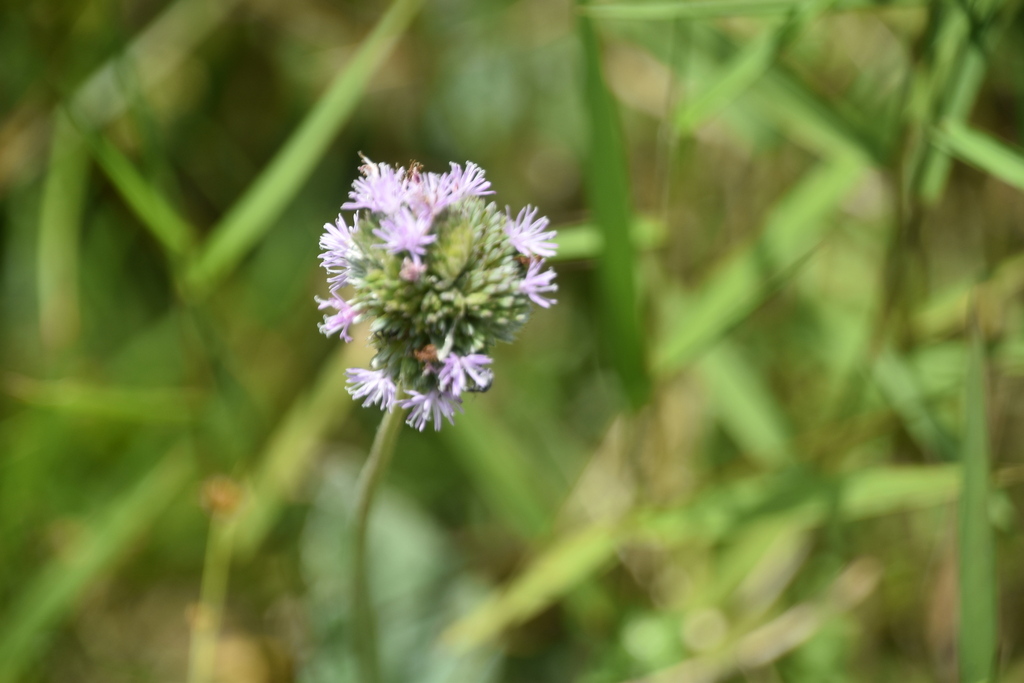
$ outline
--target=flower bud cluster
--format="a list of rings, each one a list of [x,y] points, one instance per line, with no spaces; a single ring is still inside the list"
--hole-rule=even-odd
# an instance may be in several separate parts
[[[370,369],[349,369],[349,392],[365,405],[390,410],[396,405],[410,410],[407,423],[422,431],[429,421],[437,428],[461,409],[462,393],[486,391],[492,383],[490,348],[498,341],[510,342],[529,317],[533,304],[546,308],[556,302],[547,295],[557,290],[554,270],[545,269],[545,258],[555,255],[554,231],[547,230],[549,219],[537,216],[537,209],[528,206],[514,216],[482,198],[493,193],[482,169],[469,161],[464,168],[454,162],[447,174],[426,173],[415,163],[408,169],[371,162],[366,158],[343,210],[355,210],[349,225],[341,215],[334,224],[327,224],[320,240],[322,266],[327,270],[331,296],[316,301],[326,313],[320,331],[351,342],[350,326],[364,319],[372,320],[369,341],[376,350]],[[353,295],[346,299],[340,293],[349,286]]]

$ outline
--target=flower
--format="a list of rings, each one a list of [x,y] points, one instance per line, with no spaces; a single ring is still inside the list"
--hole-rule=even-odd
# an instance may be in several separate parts
[[[454,424],[454,414],[456,410],[462,413],[461,398],[453,393],[436,389],[424,393],[408,390],[409,398],[401,400],[397,403],[403,408],[410,409],[410,414],[406,423],[422,432],[428,420],[432,418],[435,431],[440,429],[442,416],[448,420],[450,424]]]
[[[437,239],[437,235],[429,233],[432,222],[404,207],[397,214],[381,219],[381,228],[374,230],[373,234],[384,242],[374,246],[387,249],[391,254],[399,255],[405,252],[412,256],[413,263],[419,263],[419,258],[426,254],[426,247]]]
[[[467,162],[465,170],[453,162],[447,179],[449,191],[454,198],[459,199],[471,196],[480,196],[495,193],[490,189],[491,183],[485,179],[483,169],[471,162]]]
[[[352,234],[358,230],[358,222],[354,220],[352,228],[347,227],[343,217],[339,215],[335,223],[328,223],[324,225],[325,232],[320,239],[320,247],[323,251],[319,257],[322,261],[322,266],[333,276],[327,279],[332,293],[347,284],[350,265],[348,258],[354,254],[356,249]]]
[[[347,302],[333,293],[330,299],[317,299],[320,310],[331,308],[335,309],[336,313],[332,315],[325,315],[323,322],[319,326],[320,331],[328,337],[336,333],[347,342],[351,340],[348,330],[351,324],[357,321],[359,314],[358,310]]]
[[[552,283],[556,273],[550,269],[542,273],[538,272],[545,263],[541,258],[530,262],[525,278],[521,281],[519,287],[520,291],[528,296],[535,303],[544,308],[549,307],[557,301],[540,296],[543,292],[557,291],[558,286]]]
[[[539,256],[547,258],[554,256],[557,245],[550,241],[557,234],[553,231],[543,232],[550,222],[546,217],[534,220],[539,209],[529,206],[522,208],[516,219],[512,219],[510,213],[507,213],[508,219],[505,229],[513,246],[522,254],[528,256]]]
[[[492,371],[482,366],[493,363],[491,358],[482,354],[472,354],[465,356],[450,353],[445,360],[438,376],[440,389],[449,390],[459,396],[467,387],[467,376],[473,382],[475,390],[486,390],[490,385],[493,378]]]
[[[397,210],[407,198],[408,185],[404,168],[394,169],[385,164],[376,164],[363,157],[364,165],[360,168],[363,177],[354,181],[352,190],[349,194],[351,201],[343,204],[342,209],[352,210],[364,208],[377,213],[389,213]]]
[[[556,290],[554,270],[543,270],[546,258],[555,255],[554,231],[547,230],[549,221],[529,205],[513,219],[509,207],[502,209],[484,198],[494,193],[482,169],[474,163],[451,164],[448,173],[425,172],[418,163],[406,169],[365,159],[343,209],[356,211],[352,217],[325,224],[320,240],[320,260],[328,275],[329,298],[316,300],[326,313],[319,330],[351,342],[350,326],[361,320],[371,320],[369,341],[376,351],[370,369],[349,369],[348,391],[365,406],[391,411],[395,405],[410,411],[407,424],[422,431],[431,422],[436,430],[462,410],[463,393],[488,391],[494,378],[490,349],[498,342],[511,342],[536,305],[548,309],[555,301],[545,295]]]
[[[393,380],[385,372],[378,370],[369,370],[358,368],[350,368],[346,372],[349,378],[348,392],[356,399],[367,397],[362,406],[367,407],[378,404],[382,409],[390,411],[394,405],[397,388]]]

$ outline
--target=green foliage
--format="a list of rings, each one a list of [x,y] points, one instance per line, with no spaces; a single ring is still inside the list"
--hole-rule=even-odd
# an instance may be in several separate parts
[[[327,293],[317,259],[319,227],[336,216],[364,153],[373,160],[445,172],[449,161],[480,163],[503,206],[537,205],[559,231],[557,307],[537,311],[514,344],[496,346],[492,389],[472,396],[455,426],[433,435],[404,430],[369,530],[370,584],[387,681],[588,681],[1008,681],[1020,673],[1024,547],[1020,526],[1022,334],[1024,143],[1019,2],[893,0],[716,0],[313,3],[242,3],[235,0],[68,4],[46,0],[0,13],[0,530],[0,682],[185,681],[193,657],[192,681],[355,681],[348,535],[358,469],[380,415],[354,404],[345,389],[345,369],[370,364],[369,326],[355,326],[351,345],[318,335],[315,296]],[[432,278],[453,283],[487,257],[521,268],[503,249],[480,244],[451,216]],[[448,303],[411,295],[395,316],[430,307],[450,321]]]

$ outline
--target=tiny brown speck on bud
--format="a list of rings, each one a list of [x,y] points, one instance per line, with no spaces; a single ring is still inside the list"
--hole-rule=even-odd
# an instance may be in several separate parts
[[[237,509],[241,501],[243,493],[241,487],[233,480],[226,476],[218,475],[209,478],[203,482],[201,493],[201,503],[204,509],[212,515],[223,516],[229,516]]]
[[[421,363],[434,362],[438,362],[438,355],[436,345],[429,343],[420,349],[413,352],[414,357]]]

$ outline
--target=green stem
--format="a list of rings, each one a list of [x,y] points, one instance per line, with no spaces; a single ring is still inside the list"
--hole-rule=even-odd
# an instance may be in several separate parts
[[[396,408],[390,412],[386,412],[380,424],[368,457],[360,473],[355,510],[353,542],[353,572],[352,597],[356,654],[361,674],[360,680],[366,683],[381,683],[380,664],[377,647],[375,618],[367,575],[367,559],[366,544],[369,515],[375,495],[391,457],[404,416],[405,411]]]
[[[217,645],[227,588],[232,553],[234,522],[215,513],[212,518],[204,565],[199,606],[194,617],[190,651],[188,683],[210,683],[213,679]]]

